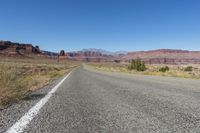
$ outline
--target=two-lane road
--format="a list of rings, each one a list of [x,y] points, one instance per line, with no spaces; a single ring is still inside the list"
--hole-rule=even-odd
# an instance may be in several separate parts
[[[164,77],[149,76],[121,74],[116,74],[91,71],[82,67],[81,67],[71,73],[70,75],[41,109],[36,117],[30,122],[24,132],[41,133],[62,133],[67,132],[84,133],[88,132],[92,133],[99,132],[107,132],[105,133],[117,132],[121,133],[142,132],[148,133],[153,132],[178,132],[182,133],[187,132],[200,132],[200,81],[198,80],[183,79]]]

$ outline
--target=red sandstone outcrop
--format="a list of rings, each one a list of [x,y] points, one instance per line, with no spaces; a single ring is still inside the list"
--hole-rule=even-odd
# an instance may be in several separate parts
[[[0,41],[0,54],[7,55],[24,55],[37,54],[41,54],[41,52],[39,48],[39,46],[34,47],[32,44],[24,44],[16,43],[8,41]]]
[[[152,64],[200,64],[200,51],[196,51],[178,50],[165,49],[161,49],[159,50],[143,51],[135,52],[131,52],[121,58],[122,61],[129,61],[133,59],[139,58],[143,60],[147,63]]]
[[[145,63],[152,64],[200,64],[200,51],[195,51],[177,50],[165,49],[161,49],[159,50],[143,51],[135,52],[131,52],[127,54],[119,54],[115,55],[103,54],[101,52],[92,50],[87,50],[75,52],[69,52],[68,54],[70,59],[81,61],[94,62],[128,62],[133,59],[139,58],[143,60]]]
[[[200,51],[175,50],[168,49],[164,49],[147,51],[131,52],[127,54],[125,53],[120,52],[118,53],[114,53],[99,49],[86,49],[81,51],[64,53],[66,52],[63,50],[61,50],[60,53],[56,53],[47,51],[41,51],[38,45],[34,47],[32,44],[25,44],[15,43],[8,41],[0,41],[0,54],[12,56],[21,55],[35,55],[51,57],[55,58],[59,57],[59,59],[70,59],[79,61],[96,62],[128,62],[133,59],[139,58],[146,62],[144,63],[155,64],[200,64]]]
[[[65,56],[65,51],[63,50],[61,50],[59,56]]]
[[[67,59],[68,57],[64,50],[61,50],[58,56],[60,60],[61,59]]]

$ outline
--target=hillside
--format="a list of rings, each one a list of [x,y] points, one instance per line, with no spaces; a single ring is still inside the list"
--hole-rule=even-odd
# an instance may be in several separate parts
[[[39,46],[35,46],[35,47],[31,44],[23,44],[7,41],[0,41],[0,54],[12,56],[22,55],[21,56],[25,55],[36,54],[41,54],[41,52],[39,48]]]
[[[191,64],[199,64],[200,62],[200,51],[193,51],[181,50],[163,49],[159,49],[159,50],[141,51],[135,52],[131,52],[121,58],[122,61],[128,61],[132,59],[140,58],[146,62],[146,63],[155,64]]]
[[[69,52],[67,53],[70,59],[80,61],[95,62],[105,62],[110,61],[110,62],[114,60],[114,56],[112,55],[105,54],[98,51],[90,50],[92,51],[88,50],[82,50],[84,51]]]
[[[31,44],[26,44],[16,43],[8,41],[0,41],[0,55],[12,56],[16,57],[20,56],[23,57],[31,55],[44,56],[57,58],[58,55],[60,59],[69,59],[78,61],[95,62],[128,62],[133,59],[139,58],[149,64],[200,64],[200,51],[177,50],[169,49],[163,49],[146,51],[130,52],[128,53],[124,51],[114,52],[110,52],[105,50],[99,49],[84,49],[79,51],[69,52],[65,52],[64,50],[59,54],[55,52],[46,51],[44,50],[40,50],[39,46],[34,46]]]
[[[54,57],[58,56],[58,53],[47,51],[42,50],[38,47],[40,46],[33,46],[33,44],[20,43],[8,41],[0,41],[0,55],[8,56],[19,57],[27,57],[32,55],[43,56],[50,56],[48,57],[56,56]]]

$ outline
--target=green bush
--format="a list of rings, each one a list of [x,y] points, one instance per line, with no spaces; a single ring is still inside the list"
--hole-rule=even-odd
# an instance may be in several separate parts
[[[192,71],[193,67],[191,66],[189,66],[185,68],[184,71]]]
[[[129,65],[128,64],[128,68],[129,70],[133,70],[133,69],[138,71],[142,71],[146,70],[146,68],[145,64],[142,60],[138,59],[134,60],[133,59]]]
[[[164,72],[169,71],[169,67],[167,66],[163,67],[162,66],[159,70],[159,71]]]

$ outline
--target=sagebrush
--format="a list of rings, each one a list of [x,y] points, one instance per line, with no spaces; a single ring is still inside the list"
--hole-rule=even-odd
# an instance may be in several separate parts
[[[129,65],[128,64],[128,69],[131,70],[144,71],[147,69],[145,64],[144,61],[143,61],[140,59],[133,59]]]

